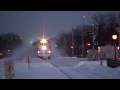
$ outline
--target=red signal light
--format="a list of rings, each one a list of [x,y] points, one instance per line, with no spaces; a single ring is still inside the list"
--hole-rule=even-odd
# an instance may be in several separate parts
[[[88,32],[88,35],[92,35],[92,32]]]
[[[89,34],[92,34],[90,31]]]
[[[86,46],[90,46],[91,44],[87,42],[86,45]]]
[[[73,46],[70,46],[70,48],[73,48]]]

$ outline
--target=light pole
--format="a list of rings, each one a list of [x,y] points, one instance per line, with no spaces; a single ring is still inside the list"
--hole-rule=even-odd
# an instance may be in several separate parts
[[[66,57],[66,37],[64,37],[64,54]]]
[[[117,35],[112,35],[112,39],[115,41],[117,39]],[[114,46],[115,48],[115,61],[116,59],[116,42]]]
[[[72,27],[72,48],[73,46],[72,51],[72,57],[74,57],[74,31]]]
[[[84,22],[86,17],[84,15],[83,18],[83,25],[82,38],[82,57],[84,57],[84,38],[83,34],[84,30]]]
[[[120,57],[120,18],[119,16],[119,21],[118,25],[119,29],[118,32],[119,30],[119,59]]]
[[[94,55],[94,41],[95,37],[94,30],[94,23],[93,26],[93,57]]]

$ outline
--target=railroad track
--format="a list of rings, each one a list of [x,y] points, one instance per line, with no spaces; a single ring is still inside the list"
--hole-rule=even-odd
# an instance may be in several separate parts
[[[95,74],[93,74],[79,70],[75,69],[68,69],[70,68],[65,69],[63,68],[61,69],[55,65],[56,64],[50,63],[53,65],[59,69],[60,69],[60,71],[70,79],[106,79],[103,77],[99,76]]]

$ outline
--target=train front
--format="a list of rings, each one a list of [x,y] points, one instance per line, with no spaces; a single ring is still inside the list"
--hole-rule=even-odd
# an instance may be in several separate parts
[[[51,57],[51,45],[50,41],[45,39],[41,39],[38,45],[38,47],[37,56],[44,59],[50,59]]]

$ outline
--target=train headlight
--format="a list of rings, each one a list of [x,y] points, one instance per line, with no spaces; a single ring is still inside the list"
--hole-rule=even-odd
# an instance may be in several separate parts
[[[41,48],[42,50],[46,50],[48,48],[46,46],[42,46]]]
[[[48,53],[51,53],[51,51],[48,51]]]
[[[47,43],[47,40],[46,39],[42,39],[41,42],[42,43]]]
[[[40,53],[40,51],[37,52]]]

